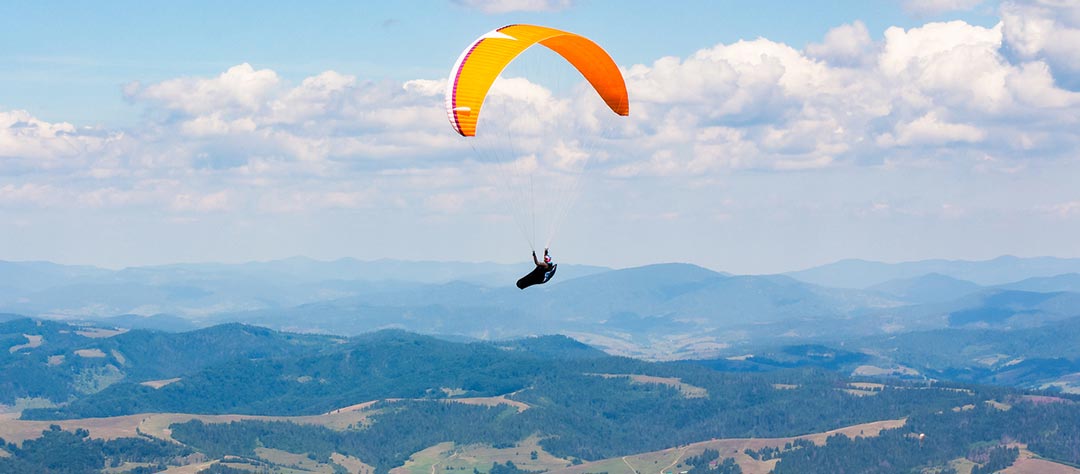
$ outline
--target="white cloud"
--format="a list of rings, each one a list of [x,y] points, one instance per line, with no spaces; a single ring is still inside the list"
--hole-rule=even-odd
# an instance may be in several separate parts
[[[775,169],[780,170],[803,170],[823,168],[830,166],[833,162],[833,158],[829,156],[818,156],[810,159],[789,160],[783,159],[778,160],[774,166]]]
[[[217,135],[226,135],[244,132],[253,132],[256,128],[256,123],[248,117],[231,120],[223,118],[221,114],[213,113],[209,115],[199,116],[183,122],[180,129],[185,134],[194,136]]]
[[[1006,105],[1009,98],[1004,82],[1011,69],[999,51],[1001,43],[1001,27],[987,28],[969,25],[959,20],[947,23],[933,23],[909,30],[893,27],[885,31],[885,45],[879,61],[880,69],[892,83],[910,93],[909,102],[939,101],[947,105],[976,108],[986,111],[997,110]]]
[[[884,147],[899,146],[947,145],[953,143],[977,143],[986,138],[986,132],[971,125],[945,122],[938,117],[938,113],[933,111],[913,121],[897,124],[895,132],[883,134],[877,138],[877,142]]]
[[[573,5],[574,0],[454,0],[455,3],[470,8],[477,9],[485,13],[492,14],[506,13],[520,11],[534,12],[547,11],[557,11],[569,8]]]
[[[418,79],[407,81],[403,84],[403,88],[409,92],[424,96],[442,96],[444,95],[447,82],[444,80],[435,80]]]
[[[628,165],[619,168],[617,174],[646,172],[650,169],[666,174],[681,170],[696,173],[725,168],[800,168],[795,162],[819,163],[830,161],[826,155],[836,149],[832,136],[837,122],[820,100],[845,102],[858,100],[843,92],[848,86],[847,73],[805,56],[787,45],[761,39],[718,46],[697,52],[686,60],[663,58],[648,66],[634,66],[626,72],[633,113],[639,115],[635,137],[648,146],[682,148],[671,156],[688,156],[684,166],[674,168],[667,154],[654,154],[649,166]]]
[[[253,112],[265,107],[267,98],[280,85],[280,80],[275,72],[267,69],[255,70],[250,64],[244,63],[229,69],[215,78],[183,78],[169,80],[143,87],[137,83],[129,84],[125,89],[126,96],[132,100],[154,103],[166,109],[190,115],[218,112]]]
[[[1061,75],[1063,80],[1075,89],[1080,87],[1080,3],[1072,1],[1034,0],[1003,2],[1001,9],[1004,37],[1006,48],[1024,60],[1039,60],[1046,61]]]
[[[484,108],[479,137],[488,123],[519,126],[515,153],[503,156],[524,175],[548,178],[580,167],[589,156],[590,176],[637,180],[654,176],[720,184],[743,170],[792,172],[885,164],[883,171],[969,162],[981,171],[1024,169],[1026,162],[1068,158],[1079,145],[1080,95],[1063,87],[1051,58],[1061,54],[1030,28],[1010,33],[1012,26],[1045,20],[1041,12],[1053,4],[1007,4],[1002,24],[988,28],[960,22],[932,23],[911,29],[891,28],[875,41],[861,22],[838,26],[803,51],[763,38],[707,47],[684,58],[667,57],[623,69],[631,97],[631,117],[615,117],[586,86],[553,92],[527,77],[506,77],[494,87]],[[147,111],[145,122],[120,132],[41,121],[25,111],[0,112],[0,169],[30,174],[0,179],[0,202],[5,206],[147,207],[181,215],[212,212],[295,213],[323,210],[368,210],[388,206],[450,215],[477,206],[497,208],[506,194],[505,172],[469,149],[477,142],[457,137],[446,122],[442,97],[444,78],[426,78],[403,82],[373,81],[329,70],[292,83],[275,72],[243,63],[212,77],[185,77],[148,84],[129,83],[124,95]],[[1060,17],[1051,24],[1071,28]]]
[[[80,161],[84,155],[98,153],[112,142],[123,139],[123,133],[110,133],[90,128],[78,128],[67,122],[53,123],[38,119],[25,110],[6,111],[0,111],[0,170],[7,168],[37,169],[47,168],[51,169],[70,166]]]
[[[340,110],[348,96],[349,90],[356,88],[356,78],[333,71],[327,71],[315,76],[304,79],[299,86],[287,92],[270,104],[271,114],[269,121],[273,123],[298,123],[312,118],[319,119],[329,112],[336,110]]]
[[[991,150],[1000,157],[1026,157],[1037,150],[1044,159],[1061,156],[1078,140],[1071,125],[1080,120],[1076,93],[1058,87],[1052,71],[1039,61],[1013,62],[1002,52],[1002,25],[987,29],[961,22],[932,23],[913,29],[889,28],[880,43],[871,42],[860,24],[845,25],[827,33],[825,42],[810,45],[804,54],[782,44],[760,39],[705,49],[685,59],[663,58],[650,65],[631,66],[626,73],[631,94],[634,126],[622,135],[636,144],[637,162],[618,165],[611,171],[616,176],[699,174],[741,168],[797,169],[835,166],[855,159],[873,162],[914,163],[905,151],[891,157],[897,147],[924,149],[920,156],[939,160],[966,157],[955,145]],[[1003,160],[992,165],[1015,169],[1014,160]],[[856,38],[854,45],[845,44],[842,38]]]
[[[860,21],[856,21],[851,24],[847,24],[836,27],[828,31],[822,43],[810,43],[805,50],[810,57],[823,60],[833,65],[846,66],[858,66],[872,60],[875,46],[864,23]]]
[[[1047,64],[1042,62],[1030,62],[1022,65],[1018,71],[1014,71],[1007,79],[1009,89],[1014,92],[1016,99],[1023,105],[1039,109],[1065,109],[1074,108],[1080,104],[1080,93],[1069,91],[1056,87],[1055,80]]]

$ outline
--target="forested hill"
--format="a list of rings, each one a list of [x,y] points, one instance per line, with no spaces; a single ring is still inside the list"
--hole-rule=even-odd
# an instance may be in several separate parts
[[[412,398],[481,397],[517,393],[522,396],[561,380],[592,386],[596,374],[640,374],[697,381],[706,386],[736,385],[729,389],[752,393],[768,381],[762,377],[725,374],[688,364],[660,364],[609,356],[560,335],[498,343],[458,343],[391,329],[332,343],[310,353],[275,357],[241,357],[195,371],[157,389],[134,380],[116,383],[97,393],[86,396],[63,407],[25,411],[24,418],[73,418],[111,416],[147,412],[228,413],[290,415],[315,414],[371,400],[391,398]]]
[[[449,441],[456,446],[486,446],[498,452],[524,445],[537,452],[535,462],[551,467],[659,450],[712,439],[786,437],[881,420],[917,420],[932,433],[957,431],[961,418],[933,418],[941,414],[979,413],[992,423],[975,438],[963,438],[920,462],[935,463],[964,453],[970,443],[993,443],[1003,435],[1023,439],[1042,454],[1071,462],[1077,455],[1068,448],[1077,435],[1075,426],[1044,425],[1048,430],[1007,431],[1050,417],[1080,419],[1080,405],[1066,397],[1033,396],[1015,389],[980,386],[951,386],[937,381],[854,380],[843,374],[818,368],[780,367],[765,373],[725,372],[689,362],[649,362],[607,355],[561,335],[497,342],[455,342],[392,329],[350,338],[297,335],[233,324],[184,334],[132,332],[104,338],[100,331],[26,319],[8,322],[6,361],[23,370],[30,366],[16,363],[26,359],[61,373],[95,374],[104,369],[66,365],[66,359],[94,360],[115,368],[131,366],[121,379],[94,393],[76,393],[68,404],[22,411],[23,420],[50,419],[78,427],[79,419],[141,414],[127,419],[147,419],[147,413],[306,415],[303,419],[247,420],[224,424],[190,414],[168,426],[173,437],[211,459],[278,459],[290,452],[329,466],[337,455],[354,456],[381,472],[403,465],[412,455]],[[104,452],[109,447],[85,441],[86,434],[52,434],[44,436],[42,443],[66,443]],[[828,455],[845,446],[831,445],[819,453],[809,446],[783,453],[785,466],[801,466],[800,455]],[[154,343],[192,361],[190,367],[140,354]],[[4,447],[12,460],[0,463],[32,462],[40,444]],[[346,423],[320,422],[341,409],[359,411]],[[906,450],[911,427],[884,437]],[[173,377],[145,384],[138,374]],[[516,472],[486,465],[482,472]],[[806,346],[802,353],[817,354],[820,348]],[[79,349],[84,343],[99,344],[93,349]],[[726,472],[738,467],[725,459]],[[858,459],[871,465],[877,457]]]
[[[229,324],[183,333],[166,333],[142,330],[124,332],[112,329],[75,325],[55,321],[22,318],[0,323],[0,405],[10,405],[21,399],[34,399],[41,403],[59,403],[97,392],[120,381],[136,383],[185,376],[207,367],[239,359],[247,360],[302,355],[337,346],[344,339],[330,337],[282,333],[262,328],[237,324]]]
[[[297,364],[298,379],[306,380],[304,373],[320,370],[336,373],[335,358],[358,356],[373,364],[383,363],[397,367],[407,375],[411,362],[424,363],[417,358],[435,353],[443,359],[433,372],[457,362],[468,364],[481,359],[486,364],[496,364],[509,354],[516,358],[574,359],[606,356],[603,352],[562,336],[534,337],[496,343],[460,344],[398,331],[385,331],[348,338],[278,332],[264,328],[232,323],[184,333],[171,333],[141,330],[124,331],[71,324],[55,321],[21,318],[0,323],[0,405],[15,405],[20,400],[32,400],[36,406],[72,402],[78,405],[83,398],[119,393],[134,394],[145,392],[154,396],[162,396],[205,379],[213,387],[215,374],[228,377],[229,371],[272,370],[279,365]],[[244,374],[256,388],[238,388],[238,392],[259,393],[264,382],[252,378],[266,373],[256,372]],[[233,400],[233,393],[220,393],[220,401]],[[203,396],[194,396],[191,403],[208,403]],[[355,376],[347,366],[344,372],[333,377]],[[164,383],[176,383],[172,388],[153,389]],[[231,406],[236,401],[225,401],[223,406]],[[395,376],[384,372],[383,379]]]

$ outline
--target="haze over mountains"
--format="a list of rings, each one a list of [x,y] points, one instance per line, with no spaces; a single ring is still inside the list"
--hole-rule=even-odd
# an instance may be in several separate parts
[[[44,262],[0,262],[0,308],[22,314],[68,318],[113,316],[123,314],[146,315],[168,313],[194,319],[221,312],[291,306],[402,287],[453,282],[492,286],[513,282],[521,273],[519,265],[449,262],[414,262],[387,260],[363,262],[352,259],[321,261],[298,257],[282,260],[236,264],[182,264],[139,267],[111,270],[87,266],[70,266]],[[560,276],[571,278],[608,270],[608,268],[568,264],[560,266]]]
[[[1002,256],[994,259],[981,261],[947,260],[939,259],[897,263],[887,263],[850,259],[808,269],[787,273],[793,277],[808,282],[827,286],[851,288],[866,288],[892,280],[912,278],[935,273],[986,286],[1001,285],[1029,278],[1044,277],[1080,272],[1080,258],[1039,257],[1025,258],[1010,256]]]
[[[618,354],[659,358],[705,357],[728,354],[754,345],[796,343],[947,328],[1027,329],[1080,315],[1080,259],[1005,257],[980,262],[934,260],[894,264],[849,260],[781,275],[731,275],[688,264],[659,264],[621,270],[562,263],[558,277],[549,284],[522,292],[512,286],[523,266],[502,264],[340,260],[327,262],[301,258],[240,264],[181,264],[111,270],[37,262],[0,262],[0,312],[72,320],[90,320],[116,327],[180,331],[227,322],[242,322],[288,331],[354,335],[387,328],[484,339],[563,333]]]

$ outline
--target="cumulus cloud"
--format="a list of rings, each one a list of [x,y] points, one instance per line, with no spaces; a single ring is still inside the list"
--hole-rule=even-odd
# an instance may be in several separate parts
[[[470,8],[477,9],[485,13],[492,14],[508,13],[519,11],[533,12],[548,11],[557,11],[567,9],[573,5],[574,0],[454,0],[454,2],[465,7]]]
[[[184,78],[169,80],[147,86],[136,83],[129,84],[125,89],[125,93],[130,100],[153,103],[167,110],[176,111],[191,115],[197,115],[205,113],[222,113],[227,111],[246,112],[258,111],[265,103],[267,96],[279,86],[280,80],[275,72],[267,69],[255,70],[250,64],[244,63],[227,70],[215,78]]]
[[[21,169],[69,167],[77,164],[83,156],[99,152],[110,144],[123,139],[123,134],[118,132],[108,132],[91,128],[78,128],[67,122],[51,123],[37,118],[24,110],[0,111],[0,170],[16,171]]]
[[[1044,61],[1057,71],[1061,80],[1075,90],[1080,88],[1080,3],[1065,1],[1043,0],[1027,0],[1002,3],[1001,12],[1005,45],[1007,49],[1023,60],[1035,60]]]
[[[878,143],[884,146],[942,145],[957,143],[976,143],[983,140],[986,136],[986,132],[976,127],[967,124],[949,123],[940,119],[937,112],[931,112],[912,121],[897,124],[895,133],[887,133],[878,137]]]
[[[858,66],[872,60],[875,46],[864,23],[860,21],[856,21],[851,24],[846,24],[830,29],[821,43],[810,43],[806,49],[807,55],[813,58],[823,60],[833,65],[844,66]]]
[[[793,161],[824,162],[823,158],[840,148],[832,139],[837,126],[835,118],[823,108],[835,106],[820,102],[846,102],[858,99],[840,94],[849,82],[848,73],[811,58],[785,44],[759,39],[716,46],[696,53],[687,59],[663,58],[648,66],[641,65],[630,68],[626,76],[633,103],[633,113],[638,113],[637,132],[643,142],[655,147],[677,147],[688,143],[692,146],[675,154],[691,168],[701,170],[731,167],[770,167],[783,160],[788,168]]]
[[[1000,26],[986,29],[959,21],[944,23],[933,23],[909,30],[893,27],[885,31],[885,44],[879,60],[880,70],[893,85],[911,92],[908,100],[916,105],[934,101],[957,107],[982,109],[986,111],[997,110],[1007,105],[1010,91],[1004,87],[1005,78],[1015,69],[1005,61],[999,51],[1002,39]]]
[[[332,71],[327,71],[315,76],[304,79],[299,86],[286,92],[269,104],[271,115],[270,121],[280,123],[296,123],[313,118],[320,118],[330,111],[339,110],[343,107],[343,101],[347,100],[349,91],[355,89],[358,80],[353,76],[345,75]]]
[[[557,181],[588,164],[593,175],[621,180],[653,176],[711,179],[742,170],[789,172],[884,164],[888,170],[917,162],[921,167],[994,156],[977,164],[983,169],[1020,169],[1028,160],[1058,160],[1080,146],[1075,130],[1080,120],[1080,94],[1060,85],[1062,70],[1055,61],[1071,60],[1070,49],[1049,44],[1047,31],[1067,37],[1074,18],[1044,13],[1063,11],[1057,2],[1006,3],[1001,24],[987,28],[958,21],[888,29],[876,40],[861,21],[835,27],[803,50],[763,38],[711,46],[684,57],[663,57],[648,64],[624,65],[632,105],[630,118],[615,117],[586,84],[555,91],[528,77],[505,77],[494,86],[481,116],[480,135],[488,124],[510,124],[520,132],[513,150],[495,162],[477,154],[446,125],[442,78],[420,78],[405,82],[377,81],[327,70],[293,83],[275,71],[242,63],[210,77],[188,77],[126,85],[124,96],[147,111],[145,122],[119,132],[43,121],[24,111],[0,112],[0,170],[23,173],[23,180],[0,179],[0,203],[6,206],[60,206],[70,202],[89,207],[152,206],[174,214],[372,209],[381,206],[409,206],[435,213],[457,213],[474,202],[495,202],[506,197],[506,164],[523,167],[516,174]]]
[[[983,150],[999,157],[1028,158],[1034,152],[1047,161],[1065,155],[1078,140],[1073,128],[1080,118],[1076,93],[1058,86],[1054,72],[1043,60],[1014,60],[1004,53],[1003,24],[988,28],[957,21],[929,24],[909,29],[890,27],[879,42],[874,42],[859,22],[830,30],[823,42],[809,45],[804,52],[764,39],[711,47],[686,58],[663,58],[650,65],[631,66],[626,75],[637,120],[633,132],[625,135],[639,146],[638,162],[614,167],[613,173],[620,176],[645,174],[700,173],[733,168],[768,168],[783,170],[828,167],[846,163],[902,163],[914,155],[905,150],[920,149],[919,159],[970,159],[966,150]],[[1007,160],[997,163],[1007,168],[1016,166]]]
[[[281,80],[276,72],[241,63],[213,77],[187,77],[146,84],[132,82],[123,89],[126,98],[146,110],[144,123],[120,132],[43,121],[24,111],[0,111],[0,184],[0,206],[13,207],[155,208],[165,212],[185,215],[245,211],[277,213],[369,208],[373,201],[370,178],[387,169],[409,167],[448,153],[457,157],[466,148],[449,132],[441,102],[399,83],[365,81],[330,70],[294,83]],[[412,187],[409,182],[394,182],[403,193]]]

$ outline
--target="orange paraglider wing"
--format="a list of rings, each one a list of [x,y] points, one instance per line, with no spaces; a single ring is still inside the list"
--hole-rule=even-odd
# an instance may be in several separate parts
[[[607,52],[590,40],[582,36],[552,28],[530,25],[509,25],[492,31],[475,40],[461,55],[451,71],[446,92],[447,115],[453,128],[464,137],[475,136],[477,121],[485,98],[493,83],[505,67],[527,48],[538,43],[558,53],[577,69],[599,94],[611,110],[619,115],[625,116],[629,114],[628,96],[624,80],[617,66]]]

